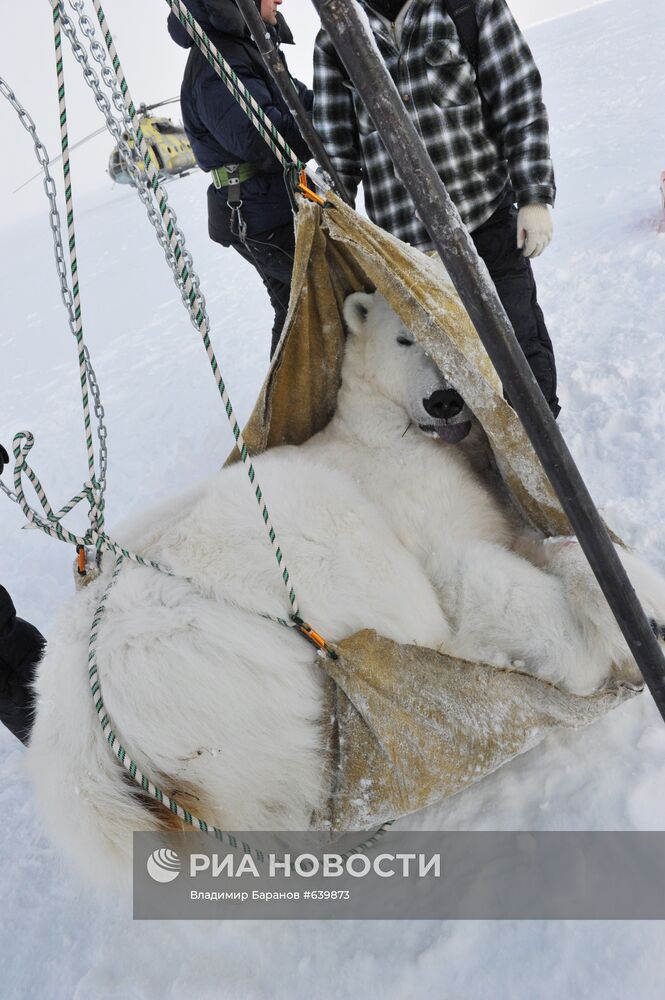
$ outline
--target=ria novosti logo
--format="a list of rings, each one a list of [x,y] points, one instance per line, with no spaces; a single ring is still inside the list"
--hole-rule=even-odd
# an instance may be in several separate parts
[[[175,851],[163,848],[154,851],[150,854],[146,865],[149,876],[155,881],[162,884],[171,882],[177,878],[180,872],[181,866],[181,862],[179,856]]]

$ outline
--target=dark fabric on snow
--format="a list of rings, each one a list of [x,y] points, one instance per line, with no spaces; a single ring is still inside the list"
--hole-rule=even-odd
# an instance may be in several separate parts
[[[541,309],[537,301],[537,291],[531,263],[516,246],[516,230],[517,210],[513,202],[514,195],[510,191],[500,206],[486,222],[471,234],[479,254],[483,258],[495,285],[500,299],[515,331],[518,341],[554,416],[558,416],[560,409],[556,390],[557,386],[556,366],[553,349]]]
[[[27,744],[32,725],[33,713],[33,695],[32,686],[38,662],[43,652],[45,639],[33,625],[17,617],[13,602],[7,590],[0,585],[0,720],[22,743]]]
[[[243,214],[249,235],[264,233],[292,221],[292,210],[280,163],[201,52],[195,45],[191,50],[181,89],[181,107],[184,126],[199,166],[205,171],[230,163],[240,162],[253,164],[259,172],[242,185]],[[310,153],[291,115],[247,30],[239,10],[231,0],[186,0],[187,7],[294,151],[304,162],[310,158]],[[172,38],[183,47],[191,47],[191,40],[172,13],[169,17],[169,30]],[[292,43],[292,36],[283,18],[278,14],[278,27],[274,30],[276,42]],[[312,94],[300,81],[295,81],[300,96],[308,111],[312,106]],[[213,225],[219,227],[219,217]]]

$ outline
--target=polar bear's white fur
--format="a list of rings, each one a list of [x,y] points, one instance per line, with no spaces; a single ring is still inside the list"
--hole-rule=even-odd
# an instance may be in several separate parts
[[[532,545],[532,562],[515,553],[521,542],[514,520],[476,478],[460,449],[443,443],[448,418],[432,417],[432,399],[449,385],[379,295],[356,294],[348,299],[344,311],[350,332],[336,414],[327,428],[303,446],[275,448],[254,462],[305,619],[333,642],[367,626],[390,638],[501,665],[513,664],[575,691],[588,692],[603,681],[613,660],[628,657],[622,637],[575,543],[561,542]],[[196,814],[225,829],[306,829],[326,790],[321,743],[322,678],[315,653],[301,637],[261,616],[285,616],[286,594],[242,466],[222,470],[202,491],[175,499],[148,514],[122,541],[172,568],[175,577],[127,564],[112,591],[97,646],[104,701],[125,747],[169,793],[182,796]],[[132,830],[154,829],[160,817],[137,796],[105,744],[90,698],[86,659],[91,620],[109,576],[111,559],[101,578],[69,602],[51,636],[37,682],[38,708],[27,761],[49,832],[94,876],[127,868]],[[628,556],[650,615],[665,616],[665,584]]]

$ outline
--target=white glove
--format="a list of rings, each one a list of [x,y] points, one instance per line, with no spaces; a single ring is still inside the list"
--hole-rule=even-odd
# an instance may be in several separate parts
[[[517,222],[517,248],[523,250],[523,255],[528,258],[534,258],[540,255],[549,244],[552,238],[553,222],[549,207],[545,204],[536,203],[522,206],[518,211]]]

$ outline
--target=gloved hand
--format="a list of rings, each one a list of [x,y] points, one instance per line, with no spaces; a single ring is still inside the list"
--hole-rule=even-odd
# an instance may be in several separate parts
[[[517,221],[517,247],[523,250],[523,255],[528,258],[533,258],[539,256],[552,240],[553,222],[549,206],[544,204],[535,203],[521,207],[518,212]]]

